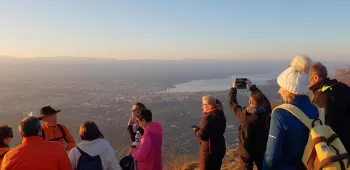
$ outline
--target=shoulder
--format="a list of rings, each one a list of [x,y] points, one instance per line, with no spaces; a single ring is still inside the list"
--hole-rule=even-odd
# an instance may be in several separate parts
[[[224,111],[222,110],[216,109],[218,110],[214,110],[213,113],[214,113],[213,116],[223,116],[224,115]]]
[[[68,129],[65,125],[61,124],[57,124],[57,126],[61,126],[64,130],[68,130]]]
[[[271,119],[280,120],[278,121],[283,122],[288,118],[292,116],[291,113],[290,114],[287,110],[280,108],[276,108],[278,109],[274,109],[271,115]]]
[[[9,158],[10,158],[14,155],[16,155],[16,153],[20,152],[18,151],[19,149],[17,146],[16,148],[11,150],[6,153],[8,159]],[[0,161],[0,163],[1,163],[1,162]]]
[[[103,138],[98,138],[100,139],[96,139],[98,143],[100,143],[104,145],[111,146],[109,141],[108,141]]]
[[[73,156],[79,153],[79,149],[78,151],[77,147],[75,147],[70,150],[68,155],[71,156]]]
[[[65,132],[70,132],[68,128],[66,128],[68,127],[62,124],[58,124],[58,126],[61,126]]]

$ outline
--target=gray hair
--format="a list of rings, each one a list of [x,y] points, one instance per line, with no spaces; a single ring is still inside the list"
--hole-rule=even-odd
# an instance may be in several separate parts
[[[310,73],[311,74],[315,74],[321,78],[322,79],[324,79],[328,77],[328,73],[327,69],[322,63],[318,62],[314,63],[313,63]]]
[[[212,96],[203,96],[202,99],[203,104],[212,105],[210,106],[215,106],[216,104],[216,98],[215,98]]]
[[[40,120],[38,118],[31,116],[24,118],[21,122],[18,127],[19,129],[20,134],[24,137],[37,136],[38,136],[41,128]]]

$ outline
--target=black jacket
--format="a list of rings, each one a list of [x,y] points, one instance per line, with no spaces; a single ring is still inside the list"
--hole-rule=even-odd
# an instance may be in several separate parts
[[[310,87],[310,89],[313,93],[312,102],[320,108],[324,108],[325,114],[325,123],[331,127],[335,133],[337,133],[339,137],[343,143],[348,152],[350,152],[350,134],[348,131],[350,123],[350,88],[346,84],[339,82],[335,79],[331,80],[327,78],[321,81]]]
[[[226,127],[226,119],[223,111],[219,109],[215,109],[211,111],[208,114],[203,117],[200,123],[200,128],[195,131],[195,134],[201,144],[200,149],[200,169],[203,170],[208,170],[210,167],[210,162],[208,162],[208,160],[213,159],[223,159],[223,156],[224,158],[226,152],[226,148],[224,134]]]
[[[133,125],[128,125],[127,129],[131,140],[133,142],[135,142],[135,138],[136,132],[134,132],[133,127]],[[141,135],[145,134],[144,133],[144,129],[141,127],[137,125],[136,128],[136,130],[140,132]]]
[[[249,89],[252,93],[261,93],[263,96],[263,106],[259,107],[242,107],[238,104],[237,99],[237,88],[231,88],[229,95],[229,105],[232,111],[240,122],[239,133],[239,148],[240,152],[246,152],[250,155],[260,156],[264,154],[266,147],[268,137],[269,129],[269,119],[271,112],[271,106],[269,101],[265,95],[254,85]]]

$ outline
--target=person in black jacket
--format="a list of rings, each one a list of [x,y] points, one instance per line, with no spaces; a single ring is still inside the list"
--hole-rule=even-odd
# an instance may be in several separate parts
[[[328,76],[327,69],[322,63],[318,62],[312,65],[312,68],[309,74],[310,83],[309,88],[313,94],[312,98],[312,102],[320,108],[324,108],[325,114],[325,124],[330,126],[333,130],[339,137],[348,152],[350,152],[350,134],[347,127],[350,123],[350,88],[346,84],[339,82],[335,79],[329,79]]]
[[[131,111],[131,116],[129,120],[127,129],[131,140],[133,142],[135,142],[135,138],[136,132],[134,130],[133,126],[135,126],[136,131],[139,131],[142,136],[144,133],[144,129],[138,125],[136,121],[137,115],[142,109],[146,109],[146,107],[143,103],[139,102],[138,102],[134,104],[133,105]]]
[[[226,119],[224,113],[221,108],[222,107],[221,103],[217,104],[215,98],[211,96],[203,96],[202,101],[203,117],[200,123],[200,127],[193,128],[196,136],[200,142],[200,155],[199,153],[200,161],[200,170],[221,170],[222,160],[224,157],[226,152],[226,148],[224,134],[226,127]]]
[[[240,122],[239,131],[239,143],[238,150],[240,157],[240,166],[242,170],[253,170],[254,161],[258,169],[258,170],[262,169],[263,160],[267,142],[268,138],[269,128],[269,116],[271,113],[271,106],[269,101],[265,95],[255,86],[257,85],[252,85],[251,81],[247,79],[247,85],[251,93],[249,100],[249,106],[243,108],[238,104],[236,96],[237,96],[236,81],[235,80],[230,91],[229,96],[229,105],[232,110]]]

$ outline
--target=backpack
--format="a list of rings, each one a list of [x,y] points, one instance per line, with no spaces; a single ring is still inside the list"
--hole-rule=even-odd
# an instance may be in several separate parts
[[[78,147],[76,147],[79,151],[81,154],[81,156],[79,158],[77,168],[76,170],[103,170],[103,168],[100,156],[95,156],[93,157],[88,154],[82,150]]]
[[[136,164],[134,158],[130,155],[123,157],[120,161],[119,163],[122,170],[136,170]]]
[[[62,134],[62,137],[55,138],[53,139],[48,140],[51,141],[57,141],[63,138],[67,143],[66,134],[62,126],[63,125],[57,124],[57,125],[59,128]],[[42,136],[45,141],[45,134],[43,129],[42,131]]]
[[[346,151],[344,146],[338,137],[330,127],[326,125],[323,125],[324,119],[324,114],[322,110],[318,107],[319,115],[319,119],[309,119],[305,114],[305,113],[295,106],[290,104],[283,104],[275,108],[276,109],[278,108],[286,110],[292,114],[301,121],[304,125],[310,129],[308,141],[303,154],[302,161],[305,166],[308,170],[346,170],[348,163],[348,155]],[[319,122],[319,125],[314,123]]]

